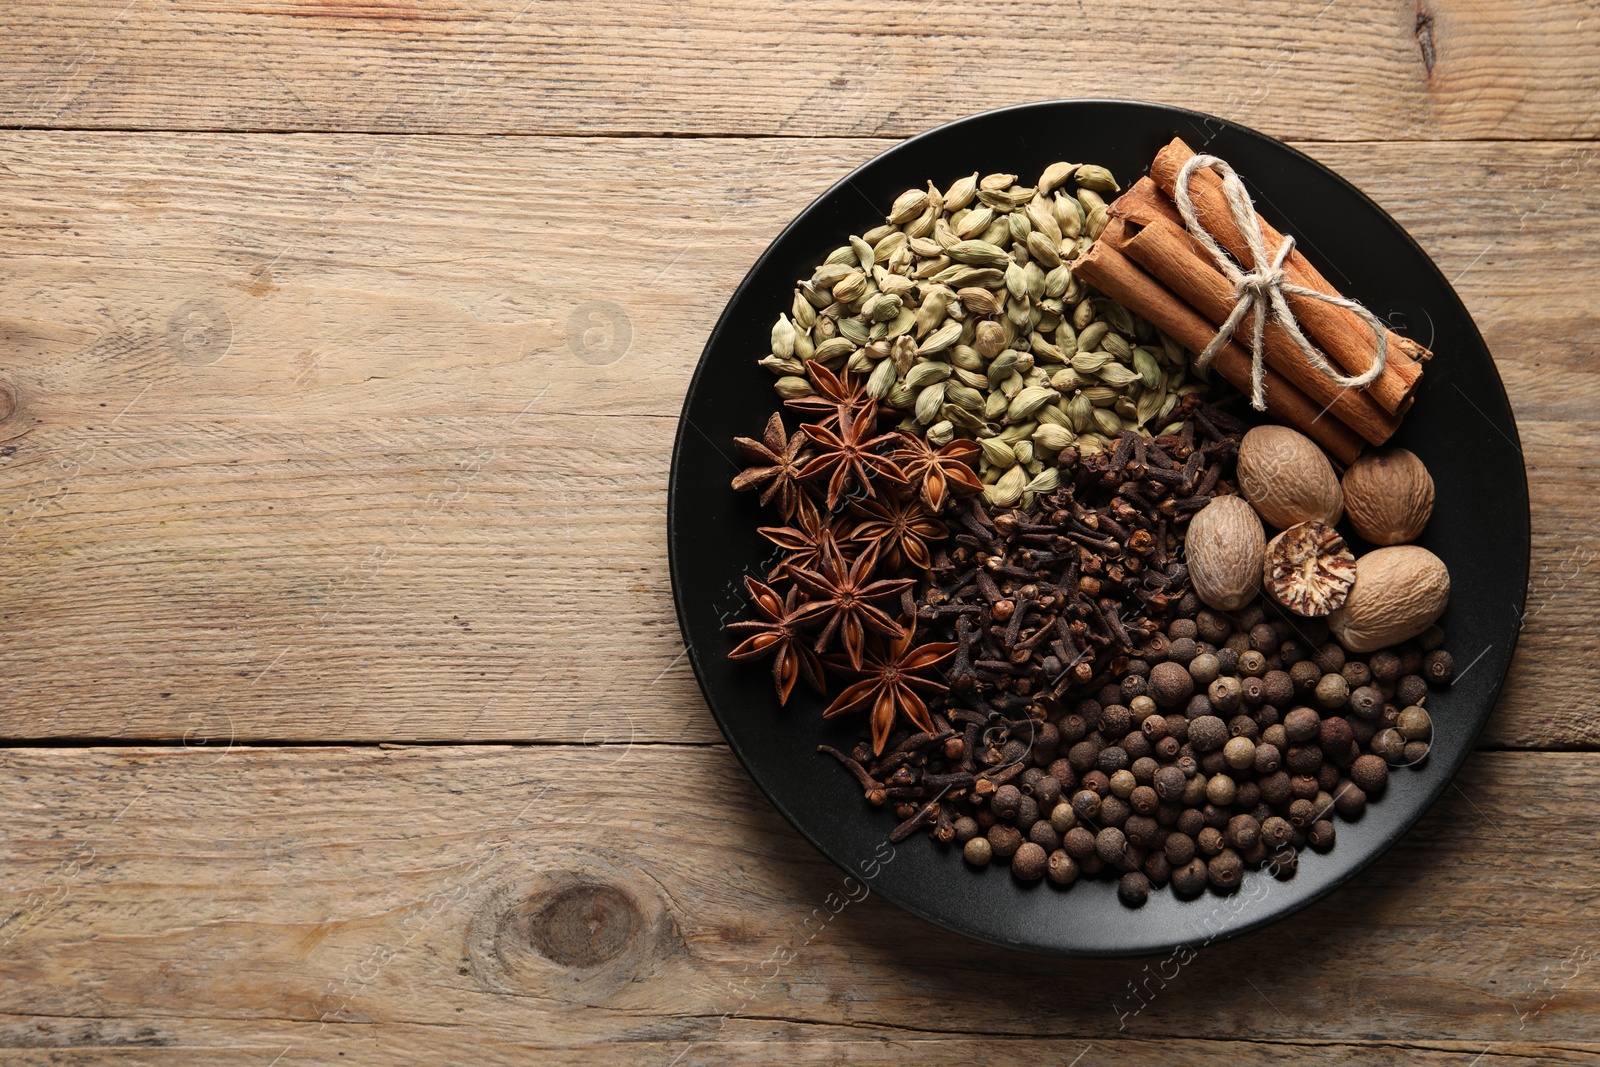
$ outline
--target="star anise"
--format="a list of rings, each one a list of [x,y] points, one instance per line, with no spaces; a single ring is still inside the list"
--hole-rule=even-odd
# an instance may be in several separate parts
[[[804,429],[799,429],[791,436],[787,436],[780,413],[774,412],[766,425],[761,441],[740,437],[734,438],[737,449],[745,459],[754,464],[734,477],[731,487],[740,492],[766,485],[759,499],[763,506],[777,499],[780,513],[786,520],[793,516],[802,493],[799,481],[801,468],[811,456],[801,452],[810,441]]]
[[[791,588],[787,598],[780,598],[774,589],[746,575],[745,584],[762,619],[737,621],[726,625],[730,632],[751,634],[727,655],[733,660],[751,660],[770,654],[773,658],[772,672],[781,705],[786,703],[798,678],[802,676],[820,693],[824,692],[820,659],[809,645],[807,636],[801,632],[796,620],[804,606],[799,603],[797,589]]]
[[[867,377],[854,375],[847,369],[836,376],[820,363],[813,361],[806,365],[808,377],[815,391],[813,395],[785,401],[785,406],[804,415],[830,430],[840,426],[841,416],[846,413],[853,419],[870,416],[867,421],[875,427],[879,412],[878,401],[865,391]]]
[[[953,642],[931,642],[913,647],[914,624],[889,641],[883,655],[870,657],[864,669],[865,677],[846,688],[824,712],[824,717],[832,717],[870,704],[873,751],[880,756],[896,719],[901,714],[921,730],[933,733],[934,727],[925,703],[916,691],[943,692],[948,688],[943,684],[919,675],[949,658],[958,646]]]
[[[794,525],[777,527],[758,527],[758,532],[789,553],[768,574],[768,580],[776,579],[795,566],[818,570],[830,555],[839,555],[848,559],[853,553],[846,552],[830,519],[822,514],[808,496],[802,494],[799,500]]]
[[[840,407],[838,432],[821,425],[806,425],[805,431],[818,446],[820,452],[800,469],[799,476],[804,480],[827,478],[826,505],[832,511],[852,483],[861,487],[868,496],[876,495],[870,479],[873,474],[903,485],[907,479],[895,462],[875,450],[897,440],[898,434],[892,433],[874,437],[874,418],[864,416],[858,418],[846,408]]]
[[[912,485],[917,486],[923,501],[934,514],[941,512],[950,496],[981,492],[984,487],[972,467],[981,452],[976,442],[968,439],[957,439],[936,450],[923,438],[910,434],[900,433],[900,447],[890,455],[898,463]]]
[[[904,560],[918,568],[926,571],[932,566],[927,544],[927,539],[944,539],[949,533],[947,526],[931,516],[915,495],[896,493],[886,495],[880,500],[853,501],[852,508],[865,518],[850,534],[850,540],[871,542],[879,546],[886,568],[896,571]]]
[[[876,545],[870,545],[852,564],[836,555],[826,560],[820,569],[789,567],[789,574],[801,591],[814,599],[800,608],[795,620],[807,624],[826,619],[815,645],[816,652],[824,652],[836,634],[841,634],[844,650],[852,667],[859,669],[862,662],[866,631],[870,630],[893,637],[903,631],[894,619],[873,603],[896,596],[915,583],[909,578],[872,580],[878,557]]]

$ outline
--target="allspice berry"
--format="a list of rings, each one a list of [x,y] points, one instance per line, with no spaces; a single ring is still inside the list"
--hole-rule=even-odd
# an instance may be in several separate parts
[[[1078,864],[1065,851],[1057,850],[1048,855],[1046,869],[1046,873],[1050,881],[1058,885],[1069,885],[1076,881],[1079,874]]]
[[[1011,868],[1013,874],[1019,881],[1034,882],[1043,877],[1046,869],[1047,854],[1041,846],[1030,841],[1022,844],[1017,849],[1012,859]]]
[[[1431,733],[1431,717],[1422,707],[1412,706],[1403,709],[1400,713],[1396,728],[1407,741],[1414,741],[1427,739]]]
[[[1437,686],[1449,685],[1453,677],[1453,659],[1450,653],[1442,649],[1437,649],[1427,653],[1423,660],[1423,673],[1428,683]]]
[[[1013,785],[1007,784],[999,787],[990,799],[990,808],[998,818],[1009,820],[1016,816],[1023,798],[1020,790]]]
[[[1336,831],[1333,822],[1326,820],[1318,820],[1313,822],[1307,831],[1307,840],[1310,847],[1319,852],[1327,852],[1332,848],[1335,842]]]
[[[1317,737],[1320,730],[1320,716],[1313,709],[1301,707],[1290,710],[1282,723],[1288,739],[1292,743],[1302,743],[1310,741]]]
[[[1314,699],[1320,707],[1331,710],[1343,707],[1349,699],[1350,689],[1348,682],[1341,674],[1326,674],[1318,681],[1314,693]]]
[[[1185,665],[1170,660],[1153,666],[1150,673],[1148,694],[1161,707],[1175,707],[1188,700],[1194,690],[1194,680]]]
[[[1236,771],[1243,771],[1254,766],[1257,746],[1249,737],[1237,736],[1229,740],[1225,745],[1223,751],[1224,757],[1229,767]]]
[[[1156,773],[1153,786],[1158,796],[1163,800],[1173,801],[1181,797],[1187,785],[1188,778],[1181,769],[1175,766],[1166,766],[1159,769]]]
[[[987,838],[996,858],[1003,860],[1010,860],[1022,844],[1022,833],[1012,825],[998,822],[987,831]]]
[[[963,848],[963,855],[965,860],[972,865],[982,867],[990,863],[992,858],[992,847],[988,839],[984,837],[974,837],[967,841]]]
[[[1383,757],[1375,754],[1363,754],[1354,761],[1349,770],[1350,780],[1365,793],[1369,795],[1380,791],[1386,786],[1388,775],[1388,765]]]
[[[1193,896],[1203,892],[1208,882],[1208,867],[1206,862],[1197,856],[1181,866],[1175,866],[1172,875],[1172,887],[1178,894],[1185,896]]]
[[[1208,697],[1213,708],[1220,713],[1230,713],[1238,709],[1242,700],[1242,691],[1240,681],[1237,677],[1221,676],[1210,682],[1208,689]]]
[[[1227,726],[1222,719],[1214,715],[1203,715],[1189,723],[1189,742],[1198,753],[1206,753],[1222,748],[1229,738],[1229,732]]]
[[[1118,890],[1119,899],[1127,906],[1136,907],[1143,905],[1147,900],[1151,887],[1149,879],[1142,872],[1134,871],[1124,874],[1119,881]]]
[[[1362,686],[1352,691],[1348,702],[1351,712],[1355,715],[1368,720],[1376,719],[1381,713],[1384,702],[1382,694],[1375,686]]]
[[[1212,885],[1224,890],[1236,888],[1243,879],[1243,863],[1239,854],[1231,849],[1225,848],[1208,861],[1207,868],[1208,877]]]

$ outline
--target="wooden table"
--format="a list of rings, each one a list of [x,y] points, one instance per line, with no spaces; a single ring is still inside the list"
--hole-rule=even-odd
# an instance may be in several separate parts
[[[1600,9],[1583,0],[1065,3],[526,3],[521,0],[13,0],[0,20],[0,611],[5,619],[0,774],[0,1060],[6,1064],[711,1063],[1347,1064],[1532,1065],[1600,1060],[1597,578],[1600,216]],[[1494,350],[1518,417],[1532,491],[1534,556],[1525,626],[1506,692],[1480,747],[1444,799],[1392,853],[1335,896],[1267,932],[1170,961],[1051,962],[948,937],[850,885],[770,810],[723,745],[686,666],[666,578],[663,513],[669,448],[686,382],[723,301],[770,238],[810,198],[897,139],[987,106],[1088,94],[1192,104],[1285,138],[1348,176],[1403,222],[1454,282]]]

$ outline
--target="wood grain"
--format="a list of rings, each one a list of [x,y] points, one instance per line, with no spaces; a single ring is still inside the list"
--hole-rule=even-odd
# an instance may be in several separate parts
[[[643,746],[597,751],[560,747],[8,751],[0,759],[0,809],[8,814],[0,861],[0,1042],[6,1063],[43,1063],[63,1048],[125,1053],[134,1062],[334,1063],[345,1052],[363,1062],[849,1062],[964,1063],[976,1057],[1067,1063],[1091,1046],[1081,1062],[1326,1062],[1577,1063],[1597,1058],[1600,863],[1581,812],[1594,792],[1592,759],[1578,754],[1490,753],[1474,756],[1439,806],[1389,855],[1335,896],[1264,932],[1170,960],[1064,961],[1028,957],[965,942],[898,911],[820,858],[778,819],[721,747]],[[1129,983],[1146,983],[1145,1007],[1135,1013]]]
[[[904,136],[978,110],[1046,98],[1125,97],[1175,101],[1284,136],[1324,140],[1594,137],[1600,130],[1599,24],[1583,0],[1491,4],[1473,0],[1350,0],[1325,6],[1282,0],[1248,4],[1157,0],[1139,5],[1010,3],[999,18],[992,5],[966,0],[930,4],[729,2],[527,3],[523,0],[221,0],[177,3],[34,0],[0,8],[0,113],[19,126],[555,134],[613,133],[820,136]]]
[[[17,392],[18,409],[0,424],[0,609],[7,629],[0,736],[265,740],[716,740],[683,658],[664,568],[665,473],[677,409],[706,334],[744,271],[795,209],[886,142],[829,139],[800,151],[782,138],[685,141],[16,133],[0,136],[0,379]],[[1488,743],[1525,746],[1600,744],[1600,655],[1590,638],[1597,577],[1595,470],[1600,371],[1588,356],[1597,321],[1590,294],[1600,266],[1600,199],[1588,145],[1309,145],[1393,212],[1454,280],[1489,341],[1519,417],[1534,501],[1534,562],[1525,637]],[[1448,387],[1448,353],[1441,354],[1429,387]]]

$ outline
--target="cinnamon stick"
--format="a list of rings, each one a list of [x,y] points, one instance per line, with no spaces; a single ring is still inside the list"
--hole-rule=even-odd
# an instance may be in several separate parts
[[[1306,333],[1350,375],[1365,373],[1375,362],[1376,345],[1370,327],[1352,312],[1315,299],[1284,294]],[[1422,372],[1412,355],[1425,358],[1426,349],[1390,331],[1385,331],[1388,345],[1385,373],[1366,390],[1387,412],[1397,412],[1416,387]],[[1233,224],[1223,195],[1221,179],[1207,167],[1196,171],[1190,182],[1191,195],[1206,227],[1219,244],[1243,264],[1250,263],[1250,252],[1242,235]],[[1157,154],[1149,174],[1168,197],[1173,195],[1179,170],[1195,153],[1180,139],[1176,139]],[[1291,283],[1331,295],[1340,295],[1296,248],[1284,263],[1285,272]],[[1282,244],[1283,235],[1257,215],[1267,247],[1275,248]]]
[[[1097,241],[1071,264],[1074,274],[1130,308],[1137,308],[1140,315],[1187,349],[1198,352],[1206,348],[1217,328],[1116,248],[1127,237],[1125,220],[1113,218]],[[1344,463],[1353,462],[1364,446],[1360,435],[1330,414],[1269,366],[1264,377],[1267,411],[1283,422],[1306,433]],[[1211,365],[1234,386],[1249,395],[1252,357],[1231,340],[1216,353]]]
[[[1135,233],[1130,232],[1119,250],[1126,254],[1215,325],[1226,321],[1236,302],[1231,285],[1210,259],[1193,243],[1185,229],[1164,217],[1156,217]],[[1264,335],[1264,354],[1268,364],[1308,396],[1310,400],[1325,408],[1375,446],[1384,443],[1398,428],[1400,419],[1384,411],[1376,401],[1362,391],[1343,387],[1310,365],[1285,328],[1270,320]],[[1253,327],[1252,316],[1247,315],[1235,333],[1247,344]]]

